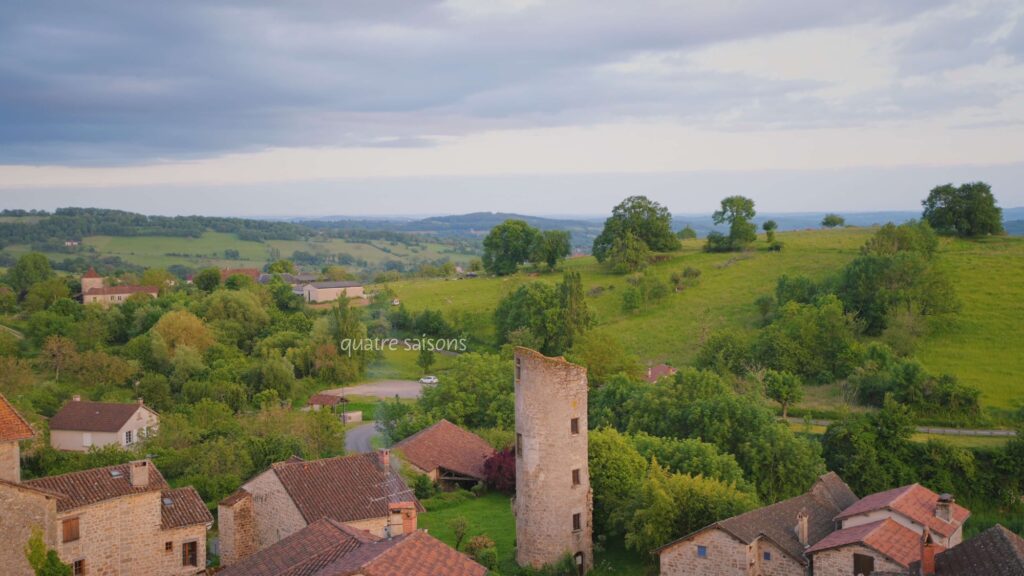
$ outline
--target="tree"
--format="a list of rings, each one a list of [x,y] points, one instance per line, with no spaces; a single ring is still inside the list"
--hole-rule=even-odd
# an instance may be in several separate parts
[[[841,216],[837,214],[832,213],[825,215],[821,223],[822,227],[831,228],[840,227],[845,225],[845,219]]]
[[[444,378],[438,384],[424,389],[417,407],[426,415],[425,424],[429,424],[443,418],[461,426],[472,428],[500,428],[511,429],[514,425],[515,412],[512,362],[492,354],[464,353],[454,359]]]
[[[505,449],[497,451],[485,460],[484,465],[485,484],[489,488],[506,493],[511,493],[515,492],[516,477],[515,473],[516,469],[516,460],[514,449],[510,447]]]
[[[172,357],[179,346],[188,346],[196,350],[200,353],[204,353],[215,341],[212,334],[206,325],[201,319],[190,312],[183,310],[174,310],[162,316],[158,322],[151,328],[151,332],[159,335],[168,349],[169,353]]]
[[[611,215],[605,222],[603,230],[594,241],[592,251],[599,262],[604,262],[609,256],[616,242],[624,243],[627,234],[631,234],[649,250],[660,252],[666,252],[679,249],[679,239],[673,233],[671,227],[671,215],[667,208],[643,196],[631,196],[615,207]]]
[[[44,343],[41,353],[41,355],[46,365],[53,370],[55,380],[60,381],[60,373],[62,369],[77,363],[78,355],[74,342],[68,338],[61,336],[55,335],[47,338]]]
[[[221,277],[219,269],[215,268],[206,268],[194,276],[193,282],[198,288],[206,292],[212,292],[220,285]]]
[[[650,259],[650,251],[646,243],[630,231],[626,231],[622,236],[616,237],[607,253],[606,258],[613,272],[621,274],[636,272],[645,267]]]
[[[942,234],[955,234],[962,237],[976,237],[1003,233],[1002,210],[996,205],[996,201],[989,185],[983,182],[974,182],[955,187],[951,184],[936,187],[932,189],[928,196],[922,203],[924,207],[923,218],[928,221],[935,230]]]
[[[766,367],[799,375],[805,379],[819,383],[829,383],[848,376],[860,362],[860,349],[856,337],[856,325],[852,316],[845,312],[841,301],[834,294],[821,297],[815,304],[802,304],[791,302],[781,307],[776,320],[761,332],[755,344],[757,358]]]
[[[591,331],[581,336],[575,343],[568,357],[571,361],[587,367],[589,383],[594,386],[607,382],[611,377],[617,374],[624,374],[630,378],[638,380],[643,376],[643,368],[638,358],[627,351],[615,337],[605,332]]]
[[[540,231],[532,227],[523,220],[507,220],[492,229],[484,240],[484,252],[482,260],[484,268],[489,272],[496,275],[506,275],[514,273],[520,264],[529,260],[536,254],[536,248],[542,237]]]
[[[636,497],[641,488],[647,469],[647,462],[626,437],[614,429],[607,428],[590,431],[588,442],[588,457],[590,476],[590,483],[594,496],[594,514],[595,532],[599,534],[621,534],[632,512]]]
[[[30,537],[24,550],[29,564],[36,576],[72,576],[72,567],[62,562],[57,552],[47,548],[43,538],[43,531],[38,527],[33,527]]]
[[[143,273],[140,279],[141,285],[152,286],[162,288],[177,280],[167,269],[157,268],[148,268]]]
[[[688,224],[677,233],[678,238],[681,240],[696,239],[697,237],[697,232],[693,229],[691,225]]]
[[[458,551],[470,528],[469,522],[467,518],[460,515],[449,521],[449,527],[452,531],[455,540],[454,547],[456,551]]]
[[[422,347],[417,358],[417,364],[422,370],[424,374],[428,373],[430,369],[435,363],[435,353],[427,347]]]
[[[775,233],[778,227],[777,223],[773,220],[766,220],[762,225],[762,229],[766,232],[767,238],[767,243],[772,244],[775,239]]]
[[[524,344],[523,336],[528,336],[529,342],[534,342],[544,354],[561,354],[572,346],[576,338],[589,327],[592,320],[586,304],[579,273],[565,273],[562,282],[553,287],[545,282],[534,282],[520,286],[502,299],[495,310],[494,319],[499,345],[510,343],[514,334],[519,337],[517,344]]]
[[[739,195],[728,197],[722,200],[720,209],[712,214],[712,220],[717,225],[729,223],[729,246],[731,250],[740,250],[748,244],[756,240],[756,225],[751,222],[756,214],[753,200]]]
[[[570,255],[572,250],[570,240],[570,233],[567,231],[555,230],[549,230],[541,233],[537,240],[534,250],[534,255],[530,258],[534,262],[545,262],[549,270],[553,270],[561,260]]]
[[[788,417],[788,407],[801,401],[803,397],[803,385],[799,377],[794,374],[784,371],[767,370],[764,376],[764,381],[766,396],[770,399],[777,402],[781,405],[783,418]]]
[[[49,260],[42,254],[34,252],[23,255],[19,258],[13,267],[8,270],[5,279],[6,283],[10,286],[20,295],[24,295],[32,285],[53,277],[53,272]]]
[[[281,273],[294,274],[297,272],[295,265],[291,260],[283,259],[279,259],[267,266],[267,272],[273,274],[283,274]]]
[[[28,290],[24,300],[24,305],[27,310],[34,311],[39,311],[47,308],[52,304],[61,299],[65,299],[70,297],[70,291],[65,281],[61,278],[54,277],[33,284]]]

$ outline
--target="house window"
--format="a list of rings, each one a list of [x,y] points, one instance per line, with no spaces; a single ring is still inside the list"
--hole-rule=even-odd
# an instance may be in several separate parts
[[[173,543],[172,541],[168,541],[166,542],[165,543],[165,552],[169,552],[173,550]]]
[[[523,453],[523,447],[522,434],[517,432],[516,437],[516,456],[521,457]]]
[[[575,435],[579,434],[579,418],[572,418],[570,424],[571,434]]]
[[[521,378],[521,359],[516,357],[515,364],[515,381],[518,382]]]
[[[66,543],[76,541],[80,539],[79,518],[73,518],[65,519],[62,523],[62,542]]]
[[[73,576],[78,576],[86,574],[85,567],[85,559],[81,559],[73,562]]]
[[[130,446],[133,442],[133,431],[129,430],[125,432],[125,444]]]
[[[572,521],[573,531],[578,531],[582,530],[582,519],[580,513],[574,513],[572,517]]]
[[[868,576],[874,572],[874,559],[872,556],[860,554],[854,554],[853,559],[854,576]]]
[[[572,486],[579,486],[581,483],[580,469],[572,469]]]
[[[698,545],[697,548],[697,557],[700,558],[707,558],[708,556],[707,551],[707,547],[706,546]]]
[[[197,542],[187,542],[182,544],[182,566],[198,566],[197,551]]]
[[[770,561],[772,560],[772,556],[770,551],[764,551],[763,554],[763,560],[766,561]]]

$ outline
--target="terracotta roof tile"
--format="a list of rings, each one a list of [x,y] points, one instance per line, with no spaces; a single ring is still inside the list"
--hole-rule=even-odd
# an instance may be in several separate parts
[[[155,296],[159,294],[159,288],[152,286],[119,285],[107,287],[93,288],[84,293],[87,295],[111,295],[126,294],[147,293]]]
[[[375,558],[362,566],[361,570],[350,574],[362,573],[366,576],[434,576],[438,575],[453,576],[482,576],[487,573],[487,569],[466,556],[421,530],[399,538],[397,543],[385,550]]]
[[[87,271],[83,276],[83,278],[101,278],[101,276],[97,273],[93,267],[89,267]]]
[[[340,403],[342,399],[340,396],[323,393],[318,393],[311,396],[307,404],[308,405],[333,406]]]
[[[214,520],[212,515],[196,490],[190,486],[176,489],[161,491],[161,529],[169,529],[187,526],[212,524]]]
[[[231,566],[220,572],[220,576],[312,576],[321,574],[324,567],[358,548],[364,543],[376,540],[376,538],[364,532],[345,527],[339,524],[325,519],[316,522]]]
[[[219,502],[218,505],[231,506],[247,498],[251,498],[251,494],[243,488],[240,488]]]
[[[58,513],[103,501],[129,495],[150,492],[156,490],[169,490],[169,486],[153,463],[146,460],[150,483],[144,488],[132,488],[130,478],[130,463],[69,473],[57,476],[53,476],[23,481],[24,485],[60,494],[57,505]]]
[[[105,432],[117,432],[136,412],[141,406],[137,403],[109,403],[72,400],[65,404],[49,421],[50,430],[67,430]]]
[[[859,544],[869,547],[905,567],[920,559],[921,543],[921,535],[890,518],[886,518],[880,521],[835,531],[808,549],[806,553],[810,555],[821,551],[854,544]]]
[[[235,275],[241,275],[249,277],[256,281],[259,280],[261,273],[259,269],[255,268],[235,268],[231,269],[220,269],[220,276],[222,282]]]
[[[936,576],[1024,576],[1024,539],[999,524],[951,549],[942,552],[935,557]]]
[[[666,364],[661,364],[648,368],[646,379],[648,383],[655,383],[663,377],[670,376],[677,373],[677,369]]]
[[[388,516],[388,503],[414,500],[418,510],[424,511],[412,492],[399,475],[392,470],[383,470],[377,453],[368,453],[319,460],[276,463],[272,468],[308,524],[324,518],[345,522]]]
[[[4,396],[0,393],[0,441],[4,442],[22,440],[30,438],[34,436],[33,430],[26,420],[19,414]]]
[[[482,438],[446,420],[442,419],[435,424],[396,444],[393,450],[400,451],[405,458],[416,467],[427,472],[440,468],[478,479],[484,479],[484,463],[495,452],[492,446]]]
[[[970,511],[956,504],[952,504],[952,522],[947,522],[934,515],[939,495],[918,484],[912,484],[867,496],[837,515],[835,519],[840,520],[878,510],[888,509],[899,513],[923,526],[927,526],[931,531],[944,537],[952,535],[970,517]]]

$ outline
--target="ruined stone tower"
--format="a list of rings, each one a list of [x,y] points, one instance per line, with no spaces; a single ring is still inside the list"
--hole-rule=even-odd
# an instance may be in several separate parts
[[[588,388],[586,369],[560,358],[550,358],[525,348],[517,348],[515,354],[516,482],[515,512],[516,518],[516,560],[520,565],[538,567],[559,561],[568,553],[574,557],[581,574],[592,567],[592,497],[588,468],[587,400]]]

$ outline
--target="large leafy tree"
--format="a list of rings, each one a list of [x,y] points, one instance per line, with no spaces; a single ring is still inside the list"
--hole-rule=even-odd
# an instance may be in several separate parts
[[[569,232],[560,230],[548,230],[541,233],[537,240],[531,260],[537,263],[542,262],[546,263],[547,267],[553,270],[561,260],[570,255],[572,251]]]
[[[593,253],[599,262],[604,262],[609,256],[616,242],[624,242],[627,234],[631,234],[649,249],[658,252],[677,250],[680,246],[679,239],[671,230],[671,215],[666,207],[643,196],[633,196],[626,199],[614,208],[612,214],[605,222],[603,230],[593,243]]]
[[[585,300],[580,274],[573,272],[564,274],[563,281],[554,287],[543,282],[534,282],[520,286],[500,301],[494,315],[499,344],[513,343],[536,346],[545,354],[561,354],[572,347],[577,338],[585,332],[590,325],[592,319]]]
[[[783,418],[788,417],[788,408],[792,405],[798,403],[803,397],[803,383],[797,375],[784,371],[767,370],[764,377],[765,391],[767,397],[781,405]]]
[[[720,243],[709,242],[709,249],[719,250],[727,246],[730,250],[740,250],[747,245],[756,240],[756,226],[752,221],[756,213],[753,200],[737,195],[722,199],[720,209],[713,213],[712,218],[716,225],[729,224],[728,243],[724,245]]]
[[[484,240],[483,266],[489,272],[496,275],[505,275],[514,273],[521,263],[528,261],[536,254],[536,249],[542,238],[541,232],[522,220],[507,220],[492,229]]]
[[[19,294],[24,295],[32,285],[53,277],[53,272],[49,260],[42,254],[33,252],[24,255],[19,258],[13,267],[8,270],[5,280]]]
[[[929,222],[933,228],[944,234],[954,234],[964,237],[975,237],[1003,233],[1002,211],[997,205],[990,186],[983,182],[965,183],[958,187],[948,184],[933,188],[926,199],[922,203],[924,207],[923,218]]]
[[[626,436],[611,428],[590,431],[588,441],[588,456],[590,475],[590,484],[594,494],[594,513],[595,531],[600,534],[619,534],[623,532],[626,523],[632,514],[632,508],[636,499],[636,494],[640,492],[647,469],[647,461],[637,450]]]

